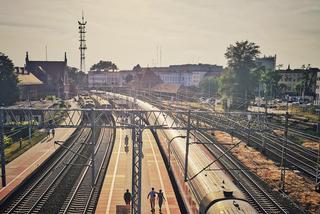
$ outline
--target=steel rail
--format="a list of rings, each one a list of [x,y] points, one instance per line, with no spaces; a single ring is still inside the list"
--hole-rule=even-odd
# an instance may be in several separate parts
[[[6,213],[11,213],[21,205],[32,192],[32,195],[36,194],[31,191],[35,191],[42,184],[47,181],[48,177],[47,177],[53,170],[58,168],[61,167],[61,162],[62,164],[63,160],[72,159],[72,155],[70,158],[68,154],[68,152],[69,151],[63,150],[57,159],[53,160],[53,163],[48,163],[50,164],[49,168],[47,168],[43,174],[41,174],[40,178],[37,178],[36,181],[32,182],[31,187],[28,183],[24,183],[27,185],[26,192],[22,193],[22,196],[19,196],[18,201],[13,202],[13,206],[9,206],[9,211],[3,211]],[[81,132],[76,138],[72,140],[72,142],[69,147],[70,148],[71,148],[75,146],[77,141],[81,138],[83,133],[87,138],[90,134],[89,132],[85,134],[85,130],[81,130]],[[68,166],[64,165],[62,170],[58,175]],[[31,210],[34,206],[29,207]],[[24,204],[23,206],[25,208],[26,208]],[[80,147],[77,148],[80,149]],[[49,162],[51,161],[50,159]]]

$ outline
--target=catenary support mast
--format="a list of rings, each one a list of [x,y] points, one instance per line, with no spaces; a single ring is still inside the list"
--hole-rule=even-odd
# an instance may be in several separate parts
[[[80,54],[80,71],[86,72],[85,71],[85,50],[87,49],[86,42],[85,33],[86,35],[86,27],[87,21],[84,20],[84,16],[82,11],[82,20],[80,21],[78,21],[80,38],[80,48],[79,46]]]

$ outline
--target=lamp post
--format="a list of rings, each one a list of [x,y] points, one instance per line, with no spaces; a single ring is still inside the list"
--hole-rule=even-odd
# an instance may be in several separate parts
[[[186,138],[186,136],[180,135],[173,137],[168,143],[168,166],[170,171],[171,169],[171,163],[170,165],[171,161],[170,163],[171,157],[171,144],[174,139],[178,138],[182,138],[182,139]]]

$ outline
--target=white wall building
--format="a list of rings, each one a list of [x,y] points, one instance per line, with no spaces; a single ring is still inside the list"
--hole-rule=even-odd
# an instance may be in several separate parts
[[[199,87],[199,83],[207,76],[218,76],[222,72],[223,68],[222,66],[206,64],[187,64],[183,65],[171,65],[167,67],[163,67],[141,68],[138,72],[138,70],[134,71],[130,70],[111,72],[112,71],[90,71],[88,75],[88,82],[89,88],[97,88],[110,87],[114,86],[121,87],[126,86],[129,80],[133,79],[134,76],[139,73],[145,71],[150,70],[160,77],[163,83],[170,84],[180,84],[183,86],[192,86]]]
[[[90,71],[88,74],[88,84],[89,88],[100,88],[116,86],[119,87],[125,86],[128,80],[130,80],[130,74],[133,77],[136,73],[132,71],[118,71],[114,72],[108,71]]]
[[[171,65],[168,67],[158,67],[150,68],[154,73],[158,75],[163,82],[169,84],[180,84],[184,86],[192,86],[199,87],[199,83],[203,80],[206,75],[215,74],[210,76],[216,76],[216,75],[221,73],[223,69],[223,66],[204,64],[186,64],[184,65]]]

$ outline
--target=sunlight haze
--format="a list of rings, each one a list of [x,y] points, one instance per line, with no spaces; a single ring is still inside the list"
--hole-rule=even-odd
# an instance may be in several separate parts
[[[77,21],[81,19],[81,11],[84,10],[85,18],[88,22],[87,27],[87,37],[86,68],[100,60],[112,60],[118,65],[119,69],[130,69],[138,63],[143,66],[160,66],[159,53],[161,48],[162,56],[161,65],[192,63],[205,63],[225,65],[226,61],[224,56],[227,46],[237,41],[248,40],[260,45],[262,54],[269,55],[277,55],[277,64],[284,64],[285,68],[290,63],[292,67],[299,67],[303,64],[309,64],[316,67],[320,67],[320,0],[270,0],[266,1],[252,0],[235,0],[231,1],[205,0],[194,1],[190,0],[132,0],[128,1],[114,0],[70,0],[66,1],[58,0],[12,0],[8,1],[0,0],[0,50],[6,54],[19,66],[24,66],[25,52],[29,51],[30,60],[45,60],[45,45],[48,49],[48,60],[62,60],[66,50],[69,65],[79,67],[79,38]]]

